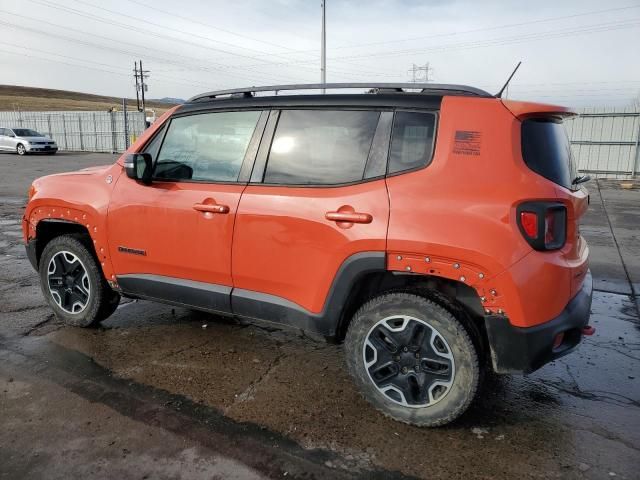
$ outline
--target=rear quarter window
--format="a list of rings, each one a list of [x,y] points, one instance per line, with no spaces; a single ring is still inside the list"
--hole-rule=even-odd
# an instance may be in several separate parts
[[[570,143],[561,120],[545,118],[535,118],[523,120],[521,129],[522,139],[522,153],[524,161],[529,168],[540,175],[557,184],[569,189],[575,188],[572,182],[577,177],[577,170],[571,150]]]
[[[392,174],[415,169],[428,165],[432,158],[435,129],[435,117],[434,113],[412,112],[401,112],[395,114],[389,159],[388,173]]]

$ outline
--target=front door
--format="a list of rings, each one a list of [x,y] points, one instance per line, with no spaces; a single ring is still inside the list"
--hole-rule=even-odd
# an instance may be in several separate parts
[[[223,312],[229,311],[229,295],[233,284],[231,276],[231,243],[238,204],[247,179],[241,178],[242,165],[254,161],[247,152],[254,151],[249,145],[259,141],[256,127],[261,115],[260,111],[206,113],[174,117],[145,148],[154,158],[154,172],[152,185],[145,185],[121,174],[114,189],[108,215],[109,246],[118,284],[125,293]]]
[[[255,165],[251,183],[244,191],[237,214],[233,253],[234,291],[232,297],[233,310],[236,314],[295,324],[306,329],[322,331],[322,327],[313,322],[323,322],[326,302],[338,271],[356,254],[369,254],[374,256],[383,268],[389,204],[384,177],[387,148],[376,148],[377,143],[388,145],[391,112],[340,110],[285,110],[280,113],[270,150],[263,153],[264,142]],[[265,136],[269,133],[271,118]]]

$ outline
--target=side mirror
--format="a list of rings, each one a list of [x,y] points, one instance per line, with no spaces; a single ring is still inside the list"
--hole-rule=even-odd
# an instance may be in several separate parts
[[[148,153],[134,153],[128,155],[125,159],[124,165],[127,176],[132,179],[139,181],[147,185],[151,184],[152,174],[152,156]]]

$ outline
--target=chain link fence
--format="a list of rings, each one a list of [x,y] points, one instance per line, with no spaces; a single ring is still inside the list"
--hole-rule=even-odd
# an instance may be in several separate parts
[[[637,107],[619,108],[589,108],[581,110],[579,116],[565,122],[572,147],[580,171],[601,178],[633,178],[640,173],[640,111]],[[120,111],[111,112],[99,111],[62,111],[40,112],[0,111],[0,127],[30,128],[47,135],[55,140],[61,150],[101,152],[123,152],[145,129],[145,120],[144,113],[135,111],[128,112]]]
[[[593,177],[618,179],[633,178],[640,173],[640,152],[638,147],[640,135],[640,111],[639,107],[615,108],[588,108],[580,110],[580,115],[565,122],[572,149],[580,171],[589,174]]]
[[[35,130],[50,137],[56,141],[60,150],[73,151],[108,152],[122,152],[146,129],[144,112],[132,111],[62,111],[38,112],[0,111],[0,127],[7,128],[27,128]]]

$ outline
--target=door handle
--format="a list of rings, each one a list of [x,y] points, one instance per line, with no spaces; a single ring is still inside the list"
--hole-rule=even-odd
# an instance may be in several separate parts
[[[373,218],[371,214],[344,210],[342,211],[327,212],[324,217],[328,220],[333,221],[340,223],[353,223],[368,224],[372,222]]]
[[[201,212],[212,213],[225,214],[229,213],[229,208],[227,205],[215,204],[206,204],[198,203],[193,205],[194,209]]]

